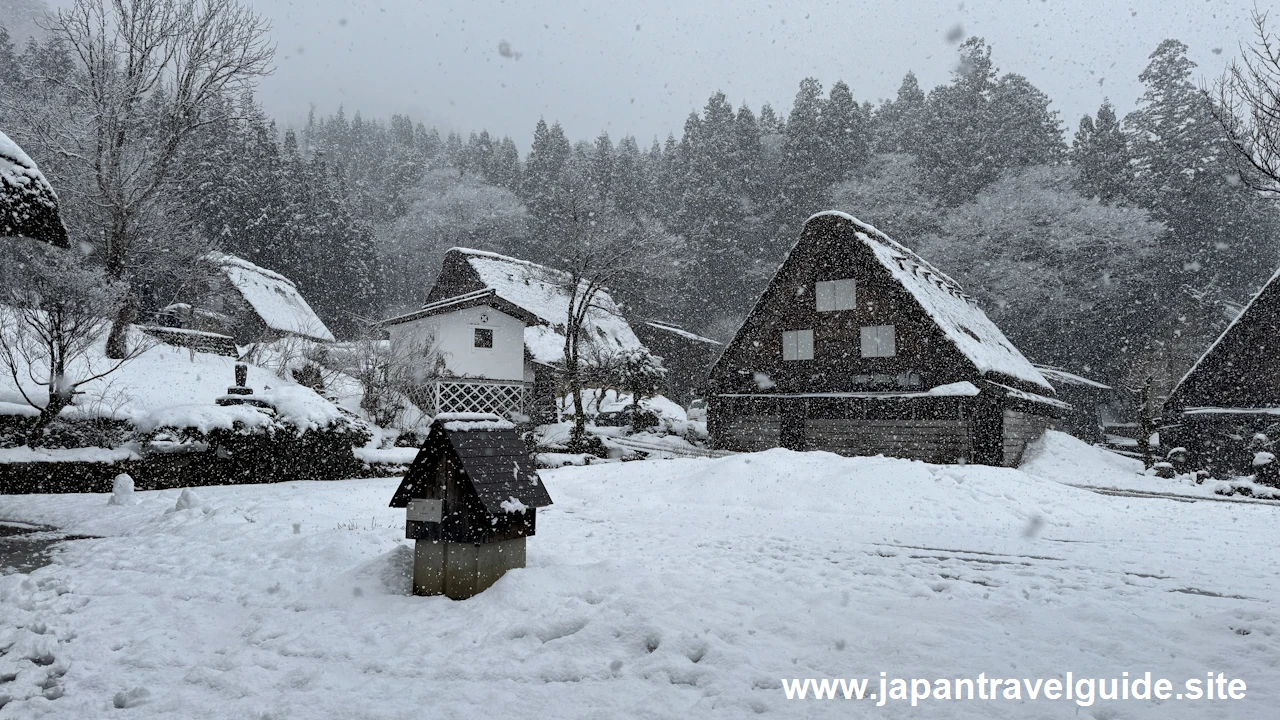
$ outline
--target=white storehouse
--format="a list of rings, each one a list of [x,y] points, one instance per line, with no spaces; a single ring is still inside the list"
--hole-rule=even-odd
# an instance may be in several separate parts
[[[502,298],[491,287],[429,303],[417,311],[383,321],[381,325],[388,331],[391,344],[399,352],[420,354],[423,358],[428,407],[422,409],[432,415],[444,412],[481,412],[533,415],[536,373],[525,347],[525,328],[546,324],[534,314]]]

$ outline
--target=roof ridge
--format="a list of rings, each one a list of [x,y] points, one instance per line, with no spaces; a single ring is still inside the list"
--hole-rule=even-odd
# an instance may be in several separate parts
[[[461,301],[488,295],[496,295],[496,290],[492,287],[486,287],[479,290],[472,291],[458,295],[449,297],[434,301],[425,303],[418,310],[425,310],[456,303]]]
[[[216,251],[210,251],[201,256],[206,260],[222,267],[231,266],[262,275],[270,279],[286,283],[296,289],[296,283],[286,276],[233,254]]]

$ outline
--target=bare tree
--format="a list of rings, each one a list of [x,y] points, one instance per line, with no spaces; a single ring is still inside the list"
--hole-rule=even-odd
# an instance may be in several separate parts
[[[564,330],[564,359],[561,371],[564,384],[574,399],[574,426],[571,436],[572,442],[579,443],[585,436],[586,410],[583,400],[584,368],[588,347],[593,341],[588,332],[595,314],[616,312],[616,308],[603,305],[603,294],[611,285],[636,281],[661,264],[678,242],[655,221],[606,210],[602,211],[588,201],[577,205],[571,196],[546,251],[557,267],[546,271],[544,279],[559,288],[566,302],[567,318]]]
[[[359,383],[363,392],[360,407],[374,424],[383,427],[393,427],[400,418],[410,401],[424,408],[429,405],[423,389],[432,378],[439,376],[443,367],[444,355],[440,350],[434,333],[429,332],[411,339],[394,342],[370,335],[330,351],[328,361],[331,366],[339,368]]]
[[[82,385],[106,377],[146,348],[139,343],[123,358],[105,361],[90,350],[102,337],[110,323],[109,313],[125,292],[123,284],[109,280],[100,268],[92,266],[77,254],[25,238],[7,238],[0,245],[0,355],[0,364],[24,402],[40,411],[26,441],[31,447],[41,444],[45,428],[80,394]]]
[[[1242,166],[1241,179],[1254,189],[1276,199],[1280,199],[1280,38],[1268,28],[1268,15],[1256,9],[1251,13],[1255,36],[1250,44],[1242,44],[1240,57],[1233,61],[1224,74],[1213,86],[1202,90],[1209,100],[1215,118],[1220,123]]]
[[[118,305],[107,348],[110,358],[127,356],[126,329],[136,313],[136,298],[130,286],[142,245],[163,245],[172,241],[163,230],[151,224],[164,219],[167,191],[179,182],[178,154],[197,130],[225,118],[232,104],[220,102],[228,93],[248,87],[270,71],[275,49],[268,41],[269,24],[237,0],[76,0],[50,17],[50,34],[67,44],[78,63],[74,72],[49,80],[61,90],[59,103],[18,107],[18,114],[30,135],[67,162],[77,165],[93,180],[92,199],[104,218],[104,263],[108,278],[124,283],[127,289]]]

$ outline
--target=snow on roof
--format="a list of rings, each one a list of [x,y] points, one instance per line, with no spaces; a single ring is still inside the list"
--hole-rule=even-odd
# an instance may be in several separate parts
[[[1280,408],[1272,407],[1188,407],[1183,412],[1183,414],[1191,415],[1200,414],[1249,414],[1280,415]]]
[[[51,186],[33,160],[13,141],[0,130],[0,180],[11,186],[21,188],[25,187],[34,190],[43,190],[57,198]]]
[[[547,322],[548,326],[531,325],[525,328],[526,346],[534,360],[543,363],[555,363],[564,360],[564,328],[567,324],[569,309],[569,295],[556,283],[568,277],[566,273],[534,263],[490,252],[454,247],[448,252],[462,254],[484,285],[494,290],[498,296],[526,310]],[[596,294],[584,325],[584,334],[600,347],[614,351],[644,349],[643,345],[622,315],[621,309],[605,289]]]
[[[993,383],[1001,388],[1011,397],[1021,400],[1045,405],[1061,409],[1068,410],[1073,409],[1070,404],[1060,400],[1032,393],[999,383]]]
[[[835,216],[854,224],[856,237],[868,247],[879,262],[912,296],[924,311],[961,353],[971,361],[982,374],[995,373],[1026,382],[1052,392],[1053,388],[1041,374],[1003,334],[971,297],[966,294],[958,283],[913,252],[870,225],[842,212],[827,211],[813,215],[809,221],[825,216]]]
[[[721,346],[721,342],[692,333],[674,324],[658,321],[646,321],[645,325],[655,329],[671,333],[692,341]]]
[[[784,398],[850,398],[895,399],[931,397],[968,397],[980,395],[980,390],[968,380],[933,387],[925,391],[873,391],[851,392],[785,393],[726,393],[718,395],[719,397]]]
[[[516,428],[516,424],[496,414],[477,412],[444,412],[436,415],[433,419],[433,423],[438,423],[446,430],[452,432],[469,432],[503,430],[512,430]]]
[[[18,233],[23,234],[34,231],[37,226],[47,226],[54,223],[64,241],[66,233],[57,217],[58,198],[51,185],[33,160],[13,141],[4,133],[0,131],[0,234]]]
[[[497,295],[493,288],[486,288],[424,304],[419,310],[385,320],[380,323],[383,327],[409,322],[423,318],[481,305],[487,305],[499,311],[515,317],[528,324],[542,324],[546,322],[527,310]]]
[[[269,328],[280,331],[324,341],[334,341],[334,337],[298,291],[295,284],[284,276],[233,255],[211,252],[204,257],[218,267]]]
[[[1112,390],[1112,387],[1104,384],[1069,372],[1057,367],[1035,364],[1034,367],[1048,380],[1055,386],[1059,384],[1082,386],[1105,390]]]

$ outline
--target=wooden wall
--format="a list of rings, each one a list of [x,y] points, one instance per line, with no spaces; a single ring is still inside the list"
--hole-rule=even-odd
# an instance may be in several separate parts
[[[1048,416],[1034,414],[1021,410],[1005,409],[1003,413],[1002,448],[1003,464],[1008,467],[1017,467],[1021,462],[1027,445],[1040,438],[1047,429],[1055,426],[1055,419]]]
[[[821,419],[809,418],[806,424],[806,438],[813,449],[829,451],[848,456],[869,456],[877,454],[936,463],[951,463],[969,459],[972,453],[971,424],[966,420],[895,420]]]
[[[1003,408],[993,398],[977,397],[860,398],[712,397],[708,412],[708,428],[718,447],[729,450],[751,452],[780,446],[798,450],[823,450],[847,456],[889,456],[942,464],[965,462],[1015,467],[1021,462],[1026,446],[1058,422],[1054,417],[1020,409]]]

